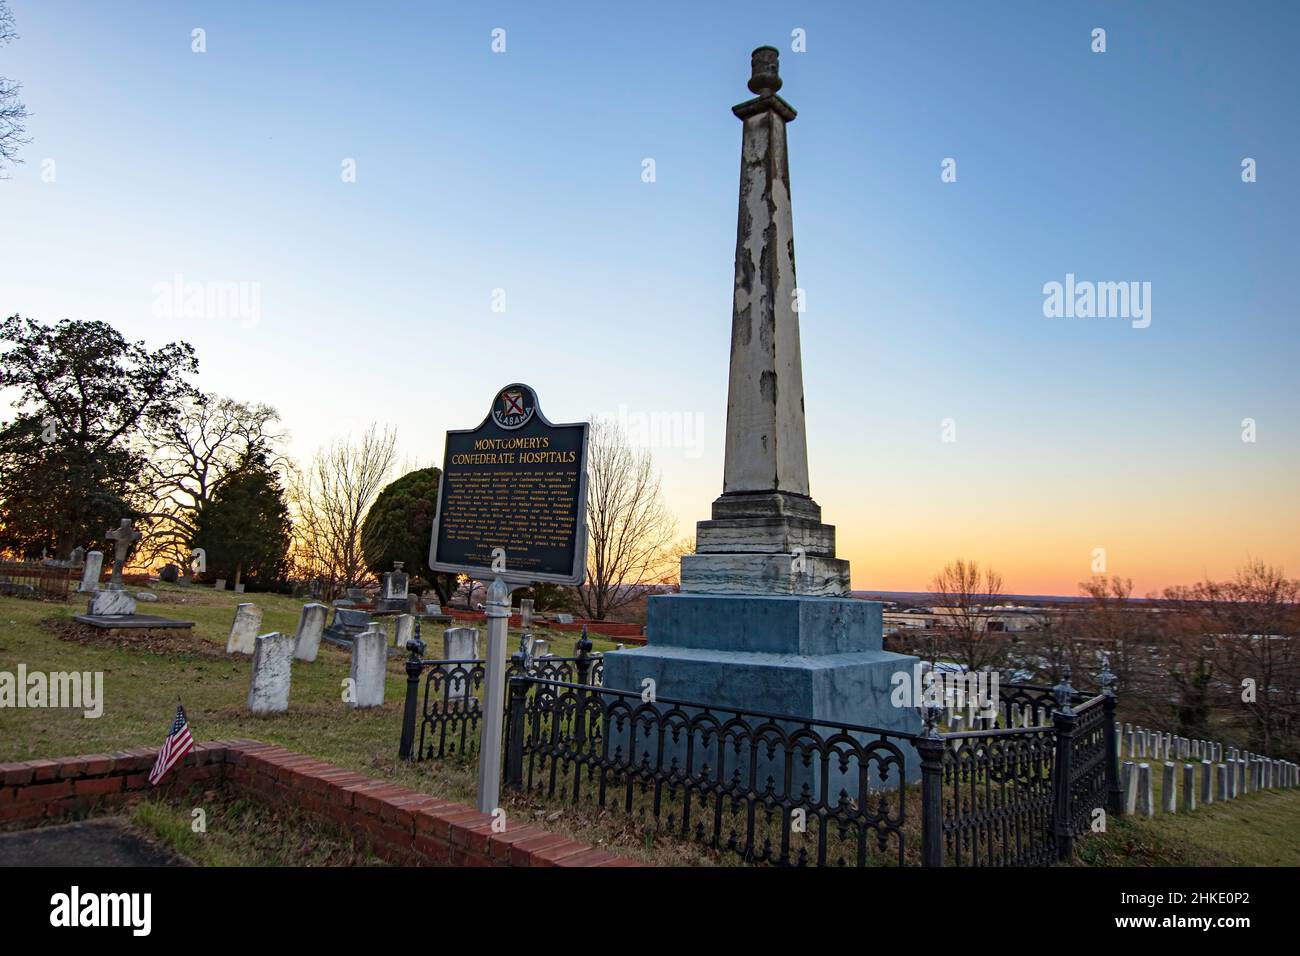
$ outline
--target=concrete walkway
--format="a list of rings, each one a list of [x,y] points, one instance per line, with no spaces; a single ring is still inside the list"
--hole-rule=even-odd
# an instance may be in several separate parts
[[[29,867],[52,866],[98,867],[188,866],[189,862],[171,850],[151,843],[122,819],[112,817],[0,834],[0,866],[22,866]]]

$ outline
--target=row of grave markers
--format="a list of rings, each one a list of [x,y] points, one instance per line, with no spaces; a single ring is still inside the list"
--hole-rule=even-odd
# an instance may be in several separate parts
[[[252,714],[284,713],[288,707],[293,661],[311,663],[316,659],[328,609],[324,604],[312,603],[303,607],[295,635],[270,632],[259,635],[263,611],[253,603],[238,604],[225,651],[229,654],[252,655],[252,669],[247,705]],[[353,637],[349,693],[345,699],[350,706],[361,708],[383,706],[387,668],[387,635],[374,627]],[[400,614],[396,621],[398,646],[413,638],[414,617]]]
[[[237,605],[226,649],[228,654],[252,655],[252,669],[248,705],[249,711],[260,714],[287,711],[293,660],[311,664],[317,657],[328,609],[324,604],[310,603],[303,607],[295,635],[276,633],[259,634],[263,611],[252,602]],[[384,632],[373,626],[352,638],[351,676],[353,693],[348,703],[355,707],[383,706],[387,657],[387,639]],[[467,627],[454,627],[444,630],[444,652],[446,661],[472,661],[480,658],[479,630]],[[414,615],[399,615],[395,619],[395,646],[404,647],[414,636]],[[448,697],[455,700],[469,695],[462,677],[448,689]],[[538,641],[532,653],[545,654],[545,642]]]
[[[1291,789],[1300,786],[1300,765],[1233,748],[1211,741],[1188,738],[1116,722],[1115,729],[1122,756],[1131,758],[1122,762],[1120,779],[1126,814],[1151,817],[1159,810],[1166,813],[1195,810],[1199,801],[1202,806],[1234,799],[1254,791],[1272,789]],[[1162,790],[1159,809],[1155,804],[1153,770],[1147,759],[1161,760]],[[1183,761],[1180,787],[1177,761]]]
[[[946,706],[941,713],[939,726],[942,732],[948,733],[1005,728],[1049,727],[1053,724],[1052,711],[1045,707],[1014,703],[1007,704],[1005,713],[997,709],[981,709],[971,702],[962,707]]]

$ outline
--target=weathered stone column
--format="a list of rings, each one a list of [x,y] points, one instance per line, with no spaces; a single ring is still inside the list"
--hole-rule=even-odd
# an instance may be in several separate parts
[[[802,297],[796,282],[786,125],[795,119],[796,111],[776,93],[782,87],[776,48],[761,47],[752,52],[749,88],[756,96],[731,110],[743,123],[723,489],[712,508],[712,520],[697,524],[696,554],[682,558],[681,590],[692,593],[848,595],[850,589],[848,562],[835,558],[834,527],[822,524],[820,507],[810,498],[799,326]]]

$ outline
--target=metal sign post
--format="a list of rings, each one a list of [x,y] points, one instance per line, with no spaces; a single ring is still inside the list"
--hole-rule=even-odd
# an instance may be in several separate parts
[[[487,622],[487,649],[483,691],[484,699],[479,761],[477,809],[483,813],[492,814],[498,809],[501,773],[505,686],[506,653],[509,619],[511,612],[510,593],[512,589],[498,576],[489,587],[484,609]]]

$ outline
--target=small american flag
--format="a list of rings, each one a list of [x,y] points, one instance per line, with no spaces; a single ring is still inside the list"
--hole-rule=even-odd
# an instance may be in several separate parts
[[[179,703],[171,730],[158,754],[157,758],[149,776],[149,785],[157,785],[165,775],[194,745],[183,708]]]

